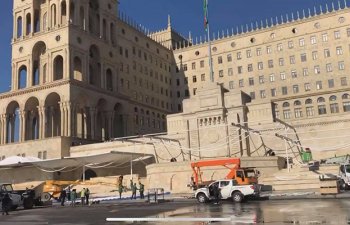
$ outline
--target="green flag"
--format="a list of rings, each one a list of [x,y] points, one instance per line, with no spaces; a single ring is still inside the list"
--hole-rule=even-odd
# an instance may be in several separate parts
[[[204,14],[204,27],[206,31],[208,27],[208,0],[204,0],[204,6],[203,4]]]

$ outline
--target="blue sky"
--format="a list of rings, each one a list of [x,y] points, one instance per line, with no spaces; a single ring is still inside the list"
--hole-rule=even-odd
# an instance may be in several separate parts
[[[290,19],[292,11],[296,16],[296,11],[310,8],[313,12],[313,7],[317,6],[318,12],[320,5],[328,4],[330,9],[332,1],[337,8],[338,1],[333,0],[230,0],[209,0],[209,20],[212,32],[234,28],[243,25],[273,17],[289,14]],[[167,15],[171,14],[173,27],[185,36],[188,36],[190,30],[193,37],[206,34],[203,28],[203,0],[120,0],[120,10],[127,14],[135,20],[151,30],[155,31],[166,27],[167,23]],[[0,24],[0,92],[9,91],[11,76],[11,48],[10,44],[12,32],[12,0],[1,0],[0,15],[1,15]],[[344,0],[340,1],[342,8],[344,5]],[[350,0],[348,0],[348,4],[350,7]]]

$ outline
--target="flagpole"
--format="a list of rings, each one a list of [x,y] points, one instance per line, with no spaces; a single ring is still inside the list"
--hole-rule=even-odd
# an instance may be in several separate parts
[[[210,78],[211,82],[215,83],[214,82],[214,75],[213,71],[212,54],[211,45],[210,30],[210,26],[208,21],[207,26],[207,32],[208,42],[209,60],[210,74]],[[209,0],[207,0],[207,18],[209,18],[209,10],[208,6],[209,4]],[[208,20],[209,22],[209,19]]]

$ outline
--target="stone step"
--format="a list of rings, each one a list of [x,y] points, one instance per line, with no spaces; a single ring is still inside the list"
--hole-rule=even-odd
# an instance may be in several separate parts
[[[295,184],[279,185],[272,185],[272,190],[277,191],[295,190],[302,189],[319,189],[320,187],[320,186],[317,182],[317,184]]]

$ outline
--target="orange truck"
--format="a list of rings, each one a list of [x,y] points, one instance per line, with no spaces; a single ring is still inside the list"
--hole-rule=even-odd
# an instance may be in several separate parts
[[[258,183],[258,177],[259,173],[256,169],[252,168],[240,168],[240,158],[229,158],[227,159],[219,159],[205,160],[193,162],[192,161],[191,166],[193,171],[193,175],[191,185],[195,189],[204,186],[211,181],[203,181],[202,176],[201,167],[208,167],[221,166],[226,168],[229,170],[228,174],[223,179],[232,179],[236,180],[239,185],[243,185],[256,184]]]

